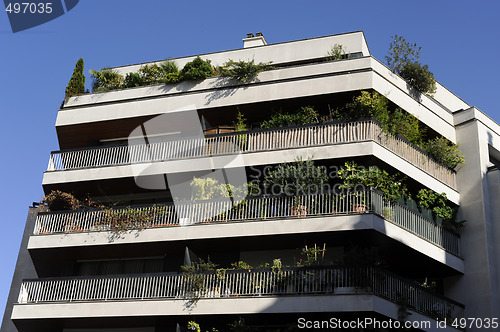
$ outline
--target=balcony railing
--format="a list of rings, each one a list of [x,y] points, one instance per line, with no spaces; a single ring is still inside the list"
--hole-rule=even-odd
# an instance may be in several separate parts
[[[381,269],[370,267],[324,267],[297,268],[243,270],[228,270],[223,273],[214,271],[202,274],[167,274],[97,277],[89,277],[23,280],[18,300],[19,304],[36,303],[62,303],[84,301],[114,301],[118,300],[133,301],[153,299],[182,299],[194,301],[201,299],[210,299],[230,297],[285,296],[322,294],[329,295],[373,294],[399,304],[433,318],[448,319],[460,318],[464,317],[464,308],[461,304],[431,292],[419,285]]]
[[[104,147],[52,152],[49,162],[48,171],[64,170],[115,165],[120,165],[181,159],[276,150],[368,141],[374,141],[450,187],[456,189],[455,171],[437,162],[423,151],[401,138],[396,136],[385,134],[379,124],[373,120],[324,124],[266,130],[214,135],[206,138],[172,141],[139,145]]]
[[[373,213],[383,217],[390,222],[442,248],[455,255],[460,256],[459,236],[455,233],[444,228],[430,218],[425,216],[416,209],[411,208],[400,202],[392,203],[384,199],[379,192],[372,190],[351,193],[344,195],[338,195],[331,193],[315,194],[300,196],[282,196],[249,198],[234,206],[230,200],[189,202],[173,205],[154,205],[113,209],[78,211],[52,212],[42,212],[37,215],[34,231],[34,235],[96,231],[135,229],[174,226],[183,226],[204,223],[263,220],[283,218],[346,215],[364,213]]]

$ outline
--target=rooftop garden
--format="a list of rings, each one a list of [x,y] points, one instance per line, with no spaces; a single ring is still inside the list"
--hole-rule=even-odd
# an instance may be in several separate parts
[[[428,65],[423,65],[419,62],[421,47],[418,47],[417,44],[411,44],[404,38],[394,34],[389,50],[388,54],[385,58],[387,64],[391,71],[400,75],[411,86],[419,93],[430,95],[434,94],[436,90],[436,81],[432,72],[428,69]]]
[[[262,71],[274,69],[270,62],[264,63],[255,63],[254,60],[244,61],[229,60],[221,66],[213,66],[209,60],[203,60],[199,56],[180,69],[173,60],[166,60],[157,64],[145,64],[136,72],[131,72],[123,76],[115,69],[106,67],[99,70],[90,70],[92,82],[92,92],[102,92],[150,85],[167,84],[174,84],[183,81],[203,80],[210,77],[220,77],[231,78],[243,83],[251,81]],[[436,91],[436,82],[433,75],[429,70],[427,65],[422,65],[419,61],[421,48],[409,43],[402,37],[395,35],[390,45],[388,54],[385,58],[388,66],[393,72],[398,74],[419,93],[431,95]],[[65,102],[72,96],[85,94],[85,77],[83,73],[83,59],[79,59],[66,89]],[[324,57],[325,61],[337,61],[349,58],[346,50],[342,44],[334,44]]]

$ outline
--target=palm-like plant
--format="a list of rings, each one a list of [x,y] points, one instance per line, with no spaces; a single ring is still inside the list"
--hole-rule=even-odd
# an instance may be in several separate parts
[[[92,88],[93,92],[100,92],[112,90],[121,88],[124,82],[124,78],[117,70],[110,68],[104,68],[98,71],[90,70],[92,81]]]

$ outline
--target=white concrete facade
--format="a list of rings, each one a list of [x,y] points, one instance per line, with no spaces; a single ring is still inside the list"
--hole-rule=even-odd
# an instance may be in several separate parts
[[[374,90],[386,96],[390,102],[413,115],[436,133],[459,145],[467,163],[457,168],[456,186],[451,187],[374,140],[243,153],[236,159],[229,155],[153,162],[144,172],[142,164],[113,165],[44,172],[43,185],[53,188],[64,185],[81,186],[86,183],[130,180],[139,172],[143,175],[151,175],[199,172],[216,168],[262,166],[294,161],[299,157],[331,162],[356,158],[372,158],[387,164],[419,185],[447,195],[448,200],[460,206],[459,217],[468,221],[460,236],[460,258],[423,238],[375,214],[342,215],[244,222],[233,222],[145,229],[124,233],[110,241],[110,232],[90,232],[59,234],[33,235],[33,225],[27,225],[4,322],[1,332],[25,332],[16,328],[15,323],[50,320],[56,322],[75,319],[96,320],[95,326],[87,331],[98,331],[99,319],[134,317],[205,317],[275,314],[306,315],[312,313],[371,313],[397,321],[402,304],[371,294],[278,296],[202,299],[190,311],[186,311],[185,301],[176,299],[34,303],[16,303],[21,279],[36,279],[34,265],[29,258],[40,259],[40,252],[63,253],[79,250],[94,256],[103,248],[117,257],[125,247],[124,256],[134,249],[154,244],[166,245],[196,242],[214,245],[223,240],[247,238],[254,242],[258,254],[261,239],[282,237],[292,239],[329,233],[348,234],[377,234],[388,247],[393,243],[421,252],[418,258],[441,268],[443,295],[465,306],[465,318],[500,318],[500,197],[500,126],[476,108],[472,107],[437,82],[437,92],[433,96],[421,95],[417,97],[409,85],[370,54],[363,32],[345,34],[267,45],[263,37],[249,37],[243,49],[199,55],[216,66],[231,60],[254,60],[258,62],[272,62],[276,69],[260,73],[256,79],[245,84],[223,78],[209,78],[202,81],[140,87],[71,97],[58,112],[55,128],[91,127],[95,124],[160,115],[188,107],[214,113],[223,108],[267,102],[284,102],[303,97],[332,96],[364,90]],[[409,321],[432,321],[432,326],[421,330],[429,331],[456,330],[449,325],[438,329],[435,318],[410,309]],[[346,52],[356,56],[339,61],[327,62],[323,59],[334,44],[343,45]],[[143,64],[115,67],[122,74],[137,71]],[[411,271],[406,279],[422,278],[434,271]],[[180,68],[196,56],[173,59]],[[158,332],[163,330],[145,325],[141,330]],[[75,328],[61,330],[56,332],[78,332]],[[410,263],[414,257],[406,257]]]

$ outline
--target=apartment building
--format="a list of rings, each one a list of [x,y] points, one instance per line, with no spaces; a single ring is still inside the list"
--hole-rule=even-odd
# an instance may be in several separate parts
[[[433,96],[417,93],[407,82],[370,55],[363,31],[267,45],[263,34],[248,34],[241,49],[199,55],[216,68],[233,60],[267,64],[268,68],[249,80],[218,77],[116,89],[67,98],[57,113],[56,128],[60,150],[52,152],[42,183],[46,196],[57,190],[74,196],[81,202],[73,209],[42,205],[30,207],[1,332],[23,331],[181,331],[201,327],[201,331],[293,331],[318,326],[383,330],[393,324],[411,323],[415,330],[463,330],[463,318],[477,318],[467,331],[496,326],[500,314],[499,265],[500,210],[495,202],[500,196],[500,126],[475,107],[469,105],[437,82]],[[386,131],[378,120],[364,118],[337,120],[331,118],[332,110],[342,110],[363,92],[386,99],[388,109],[413,115],[429,139],[439,138],[458,144],[465,161],[453,169],[406,139]],[[410,199],[391,200],[381,191],[367,186],[346,192],[337,171],[348,162],[366,167],[375,166],[406,181]],[[264,185],[271,171],[303,162],[327,171],[329,190],[301,193],[274,192]],[[458,220],[467,220],[460,232],[446,224],[431,210],[421,207],[415,197],[420,189],[446,194],[446,205],[458,208]],[[315,109],[317,121],[302,125],[261,127],[274,114],[291,114],[305,109]],[[153,63],[116,67],[115,72],[125,76]],[[218,190],[232,188],[216,199],[205,191],[195,199],[190,189]],[[196,55],[172,59],[179,69],[196,59]],[[341,46],[342,56],[333,60],[328,55],[336,44]],[[367,319],[368,325],[338,325]],[[236,188],[246,188],[241,196],[234,195]],[[246,182],[256,183],[248,193]]]

